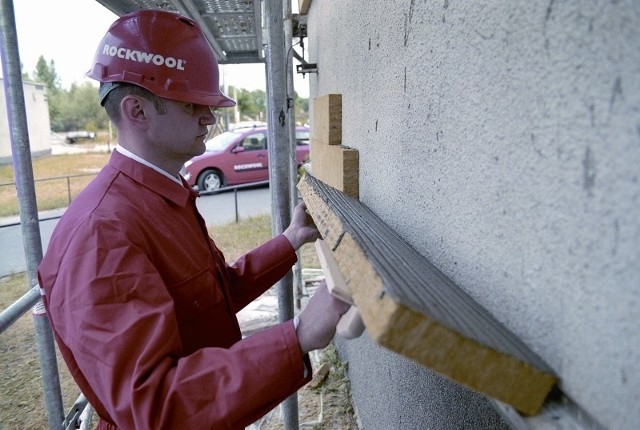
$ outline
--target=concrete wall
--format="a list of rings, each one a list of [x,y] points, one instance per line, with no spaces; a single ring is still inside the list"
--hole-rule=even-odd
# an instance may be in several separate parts
[[[47,101],[46,86],[28,82],[24,82],[23,87],[29,137],[31,152],[36,154],[51,151],[51,144],[50,140],[51,132],[49,110]],[[4,81],[0,77],[0,162],[5,161],[11,162],[12,153],[11,144],[11,138],[8,120],[4,85]]]
[[[343,143],[360,151],[360,193],[362,201],[548,362],[561,378],[560,389],[595,420],[609,429],[638,428],[640,412],[640,3],[632,0],[601,1],[425,1],[313,0],[308,15],[308,61],[318,63],[319,74],[308,75],[311,98],[335,92],[343,94]],[[339,343],[343,356],[348,359],[355,404],[365,429],[407,429],[494,428],[499,425],[484,400],[373,344],[366,335],[361,340]]]

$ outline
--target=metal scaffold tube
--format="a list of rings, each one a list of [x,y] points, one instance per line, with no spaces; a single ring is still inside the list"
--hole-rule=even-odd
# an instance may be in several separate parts
[[[26,313],[32,307],[36,305],[41,298],[39,288],[37,285],[22,296],[22,297],[0,313],[0,334],[2,333],[16,321]]]
[[[299,198],[296,186],[298,176],[296,156],[296,149],[297,143],[296,136],[295,97],[294,81],[293,77],[292,44],[293,26],[291,2],[285,0],[284,9],[283,26],[284,30],[286,82],[287,96],[287,111],[290,151],[289,163],[290,173],[290,189],[291,209],[296,206]],[[301,309],[301,298],[303,293],[302,280],[301,251],[297,249],[298,260],[293,268],[293,285],[295,293],[295,309]]]
[[[286,56],[284,26],[283,18],[284,12],[283,0],[266,0],[266,18],[267,24],[268,44],[266,51],[266,73],[268,112],[269,170],[272,200],[272,229],[274,234],[281,234],[290,223],[292,210],[290,193],[291,175],[290,161],[291,153],[290,130],[290,118],[288,114]],[[279,321],[284,322],[294,317],[293,300],[293,274],[290,270],[278,284]],[[297,394],[294,394],[283,402],[284,429],[289,430],[298,429],[298,409]]]
[[[0,38],[2,44],[0,48],[8,119],[22,230],[23,241],[28,277],[28,289],[37,284],[37,268],[42,258],[42,248],[31,158],[31,151],[29,139],[26,112],[13,4],[12,0],[0,0]],[[49,428],[59,428],[64,419],[62,397],[60,388],[52,330],[42,306],[37,304],[34,310],[34,321],[36,338],[39,354]]]

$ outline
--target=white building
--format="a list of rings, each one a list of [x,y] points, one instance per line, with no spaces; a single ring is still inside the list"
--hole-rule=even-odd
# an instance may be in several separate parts
[[[28,128],[29,141],[31,153],[35,155],[50,152],[51,148],[50,138],[51,134],[50,119],[47,98],[46,85],[37,83],[25,82],[23,85]],[[11,140],[4,84],[4,80],[0,77],[0,162],[11,162],[12,156]]]

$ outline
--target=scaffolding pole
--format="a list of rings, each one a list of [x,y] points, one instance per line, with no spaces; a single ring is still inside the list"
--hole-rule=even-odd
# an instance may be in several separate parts
[[[290,128],[291,121],[288,112],[287,87],[287,52],[285,46],[284,24],[283,20],[284,10],[284,3],[290,0],[266,0],[266,14],[265,12],[267,33],[266,64],[267,99],[268,103],[268,133],[269,169],[272,203],[272,229],[274,234],[281,234],[291,221],[291,174],[290,159],[291,155]],[[293,274],[290,270],[278,284],[279,321],[284,322],[294,317],[293,300]],[[285,430],[291,430],[298,429],[298,407],[297,394],[294,393],[282,403]]]
[[[10,134],[15,178],[22,230],[23,243],[27,268],[29,290],[37,284],[37,268],[42,258],[42,247],[32,165],[22,78],[14,10],[12,0],[0,0],[0,22],[1,54],[7,112]],[[41,301],[35,305],[33,312],[37,347],[39,355],[49,428],[54,429],[59,428],[64,420],[63,405],[52,331]]]
[[[290,149],[290,156],[289,160],[290,172],[290,189],[291,209],[297,205],[299,198],[296,186],[298,176],[296,156],[297,138],[296,140],[295,105],[295,92],[293,74],[293,58],[292,51],[293,25],[291,1],[284,1],[284,15],[283,19],[284,31],[286,80],[288,111],[287,109]],[[302,287],[303,283],[302,276],[301,251],[297,250],[298,260],[293,268],[293,286],[295,293],[295,308],[299,310],[301,307],[301,301],[303,293]]]

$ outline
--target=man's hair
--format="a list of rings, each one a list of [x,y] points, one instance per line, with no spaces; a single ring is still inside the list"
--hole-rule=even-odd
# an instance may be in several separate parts
[[[160,114],[166,113],[166,108],[165,99],[151,92],[144,88],[137,85],[125,83],[121,83],[107,94],[103,103],[106,113],[112,122],[117,125],[121,119],[120,110],[120,104],[123,98],[128,95],[135,95],[146,99],[152,102],[157,112]]]

